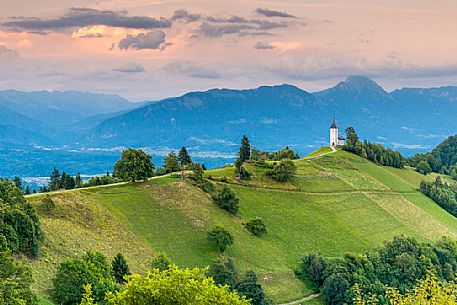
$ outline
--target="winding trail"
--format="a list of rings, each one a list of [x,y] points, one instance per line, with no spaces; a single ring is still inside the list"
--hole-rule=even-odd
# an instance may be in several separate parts
[[[293,301],[287,303],[277,304],[280,305],[299,305],[304,302],[306,302],[315,298],[319,297],[321,295],[320,293],[316,293],[316,294],[309,295],[303,298]]]

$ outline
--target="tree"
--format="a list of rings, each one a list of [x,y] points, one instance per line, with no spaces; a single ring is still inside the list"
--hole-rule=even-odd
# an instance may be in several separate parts
[[[151,156],[147,155],[144,151],[132,149],[130,149],[123,151],[121,158],[114,166],[113,176],[121,179],[124,181],[129,181],[133,182],[142,180],[146,180],[154,175],[154,165],[151,160]]]
[[[214,203],[215,201],[216,205],[223,209],[227,211],[231,214],[234,215],[238,212],[239,206],[239,199],[235,194],[228,186],[224,186],[216,195],[214,198]]]
[[[177,172],[179,170],[179,166],[178,159],[175,153],[173,151],[169,153],[167,157],[164,158],[163,166],[167,173]]]
[[[251,151],[251,146],[250,146],[248,137],[245,135],[243,135],[243,137],[241,141],[241,144],[239,152],[239,157],[241,162],[243,163],[248,160],[250,159]]]
[[[50,191],[55,191],[60,189],[61,185],[61,175],[58,169],[54,167],[54,169],[50,177],[49,188]]]
[[[230,292],[227,286],[222,287],[215,284],[213,278],[208,278],[203,270],[197,268],[180,270],[177,266],[173,266],[168,270],[162,271],[155,269],[143,276],[137,274],[129,277],[124,289],[116,294],[112,293],[108,294],[108,305],[115,305],[157,304],[166,305],[211,305],[215,304],[226,305],[249,305],[250,303],[233,292]]]
[[[324,284],[323,289],[324,300],[326,304],[331,305],[341,305],[345,304],[345,292],[349,289],[350,285],[347,279],[340,273],[330,275],[326,280]]]
[[[296,167],[294,162],[290,160],[284,160],[279,163],[280,164],[274,163],[273,168],[266,173],[268,177],[269,176],[274,180],[280,182],[286,182],[290,180],[295,174],[296,170]]]
[[[419,162],[416,167],[416,171],[423,175],[426,175],[432,172],[432,169],[428,162],[424,160],[423,160]]]
[[[267,229],[265,224],[261,218],[254,218],[246,223],[245,225],[246,229],[256,236],[260,236],[259,237],[264,235],[267,234]]]
[[[116,279],[117,283],[121,284],[125,282],[125,279],[124,279],[126,275],[130,275],[130,271],[127,262],[121,253],[119,253],[113,258],[112,265],[111,263],[114,278]]]
[[[20,305],[24,304],[31,305],[38,305],[38,301],[34,292],[32,291],[31,286],[33,282],[31,271],[28,266],[13,259],[10,252],[4,249],[0,253],[0,305],[6,305],[15,304]],[[6,244],[6,239],[2,241]]]
[[[233,287],[240,295],[245,296],[249,300],[251,305],[268,305],[269,303],[266,297],[262,287],[258,282],[257,276],[255,272],[250,270],[245,273],[243,278]]]
[[[181,179],[183,180],[185,177],[185,167],[191,164],[192,163],[192,159],[191,158],[187,151],[187,149],[183,146],[180,151],[178,155],[178,159],[180,163],[181,169]]]
[[[154,257],[151,262],[151,269],[157,269],[161,271],[168,270],[170,266],[172,263],[170,259],[164,254],[162,253],[160,253]]]
[[[217,247],[221,253],[224,253],[227,247],[233,244],[234,241],[232,235],[226,230],[222,227],[220,226],[216,226],[208,232],[207,236],[208,240],[212,241]]]
[[[15,185],[18,189],[22,190],[22,181],[20,177],[16,176],[13,179],[13,181]]]
[[[82,177],[81,179],[81,174],[78,172],[75,178],[75,187],[77,188],[81,188],[83,184]]]
[[[208,276],[213,278],[216,284],[221,285],[227,285],[233,287],[236,281],[236,273],[234,264],[232,259],[228,258],[219,258],[211,263],[208,269],[207,274]]]
[[[73,258],[63,261],[60,265],[53,281],[54,286],[53,297],[54,301],[58,304],[65,305],[72,305],[81,303],[84,293],[84,285],[90,284],[93,290],[93,296],[95,303],[103,301],[107,292],[113,292],[119,290],[112,275],[112,269],[105,256],[97,252],[87,252],[82,258]]]
[[[298,277],[304,280],[314,288],[318,289],[322,286],[324,281],[324,277],[325,261],[323,257],[316,253],[311,253],[301,259],[301,263],[298,271],[296,272]]]
[[[29,185],[27,185],[25,189],[24,194],[27,195],[31,194],[31,193]]]
[[[356,150],[356,145],[360,144],[360,141],[358,137],[357,133],[353,127],[352,126],[345,128],[346,136],[346,140],[345,144],[343,148],[346,150],[350,152],[355,152]]]
[[[34,207],[25,199],[22,193],[13,182],[6,179],[0,181],[0,236],[5,236],[7,247],[14,253],[20,252],[34,256],[39,255],[39,242],[42,238],[42,234],[38,217]]]

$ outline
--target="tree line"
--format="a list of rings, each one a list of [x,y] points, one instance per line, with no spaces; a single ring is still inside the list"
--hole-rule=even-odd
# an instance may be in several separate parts
[[[443,182],[440,176],[437,176],[434,182],[421,181],[420,186],[420,191],[424,194],[430,198],[442,208],[452,215],[457,217],[457,189],[447,183]]]
[[[399,168],[403,168],[406,162],[406,160],[400,152],[387,148],[380,144],[371,143],[366,140],[363,142],[360,141],[356,131],[353,127],[349,127],[345,130],[347,135],[346,138],[346,142],[343,148],[346,151],[353,153],[371,161],[379,165],[392,167]]]
[[[429,173],[434,172],[449,175],[454,179],[457,180],[457,135],[449,137],[431,151],[431,152],[423,154],[417,154],[407,159],[407,163],[411,166],[416,168],[418,172],[425,175]]]
[[[395,288],[399,293],[404,294],[415,287],[417,281],[426,278],[430,271],[443,281],[454,282],[457,269],[457,242],[450,238],[444,238],[434,243],[420,242],[412,238],[402,236],[395,238],[391,241],[385,242],[383,246],[376,248],[361,255],[348,254],[340,258],[325,258],[317,253],[312,253],[304,257],[296,273],[298,277],[316,289],[322,291],[325,303],[331,305],[356,304],[357,298],[361,296],[366,299],[373,298],[376,303],[382,305],[390,304],[390,300],[386,295],[386,287]]]

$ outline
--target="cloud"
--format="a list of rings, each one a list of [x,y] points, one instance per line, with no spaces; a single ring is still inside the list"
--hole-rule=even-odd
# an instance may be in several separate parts
[[[8,48],[4,45],[0,45],[0,57],[7,58],[12,58],[20,56],[18,55],[20,54],[16,51]]]
[[[192,14],[187,11],[187,10],[182,9],[174,12],[173,16],[171,17],[171,21],[183,21],[188,23],[197,21],[201,19],[201,15],[199,14]]]
[[[103,11],[89,8],[71,8],[68,12],[62,16],[52,19],[44,19],[33,17],[16,17],[7,22],[1,23],[1,27],[16,31],[31,31],[35,32],[50,31],[61,31],[69,29],[99,25],[124,28],[141,29],[167,28],[171,27],[172,22],[162,17],[159,19],[142,16],[128,16],[126,11],[117,12],[106,10]]]
[[[141,65],[136,63],[128,63],[113,69],[113,71],[117,72],[130,73],[138,73],[145,72],[145,68]]]
[[[211,37],[213,38],[231,34],[238,34],[239,36],[254,35],[272,35],[269,30],[280,28],[285,28],[289,27],[290,23],[282,21],[280,22],[275,22],[267,20],[257,19],[247,19],[243,17],[235,16],[231,16],[229,17],[207,17],[205,22],[200,25],[197,31],[197,33],[207,37]]]
[[[180,60],[167,64],[163,69],[169,72],[180,75],[186,75],[190,77],[196,78],[213,79],[217,79],[221,78],[221,74],[215,69],[205,65],[189,61],[184,60]]]
[[[265,17],[273,17],[290,18],[297,18],[297,17],[292,15],[285,12],[267,9],[259,8],[257,8],[255,12],[260,15],[264,16]]]
[[[162,50],[165,46],[165,36],[166,38],[165,32],[158,30],[147,33],[141,33],[137,35],[132,35],[128,34],[126,38],[123,39],[119,42],[118,47],[123,50],[134,49],[134,50],[151,49],[160,49]]]
[[[430,147],[430,145],[414,144],[410,144],[396,143],[392,143],[395,149],[401,148],[408,149],[429,149]]]
[[[269,49],[273,49],[276,47],[272,45],[272,44],[264,42],[257,42],[255,46],[253,47],[256,49],[265,50]]]

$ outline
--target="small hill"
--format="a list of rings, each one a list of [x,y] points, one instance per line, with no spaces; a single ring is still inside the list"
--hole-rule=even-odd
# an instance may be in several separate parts
[[[233,258],[239,270],[252,269],[256,271],[268,295],[277,303],[295,300],[310,294],[311,290],[295,278],[293,271],[302,255],[311,252],[319,252],[326,256],[339,256],[347,252],[360,253],[402,233],[423,240],[435,240],[444,235],[457,237],[457,220],[416,190],[423,177],[410,168],[398,169],[378,166],[357,156],[341,151],[334,153],[325,148],[295,162],[298,168],[297,176],[289,183],[274,182],[264,175],[265,168],[250,165],[246,168],[254,175],[250,181],[241,182],[233,178],[233,168],[225,168],[206,172],[205,176],[217,183],[228,183],[240,199],[240,214],[234,218],[213,204],[208,195],[192,185],[170,177],[155,178],[146,183],[126,184],[50,194],[56,203],[56,210],[45,212],[41,206],[41,195],[29,197],[39,211],[46,236],[42,258],[31,262],[36,281],[35,288],[42,296],[48,297],[53,275],[60,261],[68,257],[79,255],[89,249],[99,250],[111,258],[118,252],[123,252],[134,271],[139,272],[145,269],[154,253],[164,252],[180,266],[207,266],[218,254],[214,246],[206,240],[206,231],[214,225],[222,225],[234,235],[235,243],[225,254]],[[255,217],[263,218],[269,233],[260,239],[245,230],[243,223]]]

